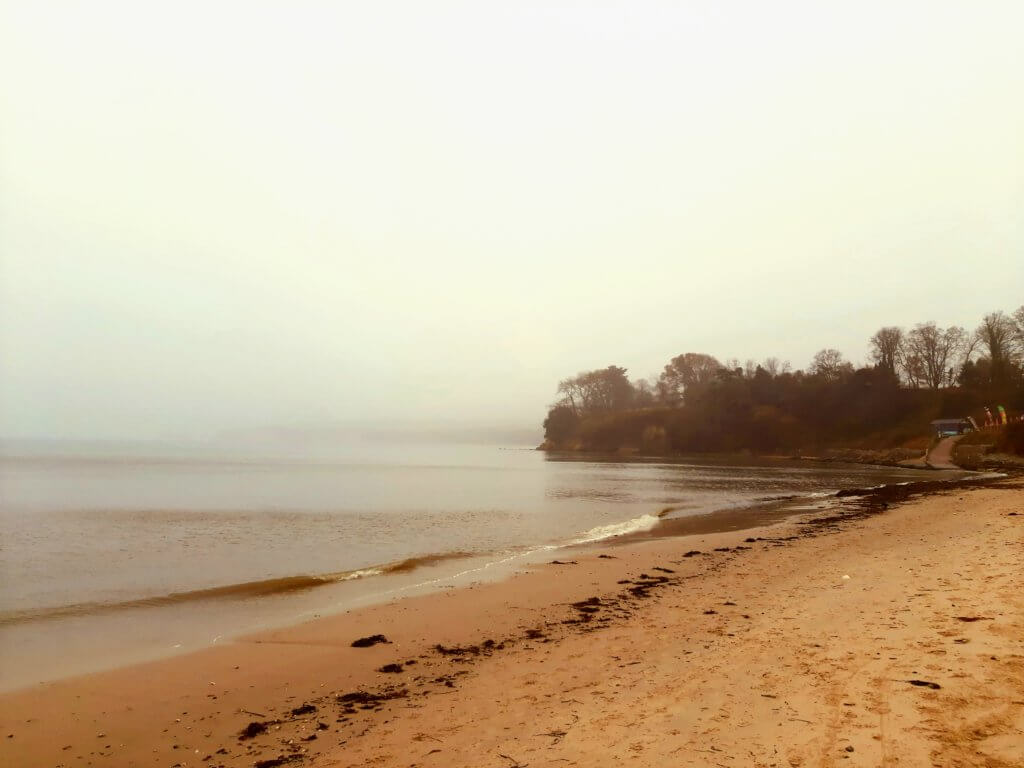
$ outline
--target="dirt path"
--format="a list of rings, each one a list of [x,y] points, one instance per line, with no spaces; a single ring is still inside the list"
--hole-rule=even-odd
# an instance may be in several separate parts
[[[941,439],[920,458],[902,461],[898,463],[906,468],[956,470],[961,468],[953,462],[952,457],[953,449],[962,436],[957,435]]]
[[[957,443],[962,437],[962,434],[941,439],[929,452],[926,459],[927,464],[936,469],[958,469],[959,467],[953,461],[952,457],[953,451]]]

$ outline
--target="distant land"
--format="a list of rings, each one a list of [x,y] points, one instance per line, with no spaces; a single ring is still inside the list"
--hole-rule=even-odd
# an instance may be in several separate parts
[[[581,373],[558,382],[559,399],[550,407],[545,422],[544,449],[656,455],[678,453],[743,452],[803,454],[835,447],[880,450],[920,451],[930,440],[929,421],[941,418],[973,418],[980,427],[1004,419],[1016,422],[1024,411],[1024,305],[1011,314],[999,311],[987,314],[973,331],[923,322],[908,330],[894,326],[883,327],[870,338],[871,364],[856,368],[835,349],[821,349],[805,370],[794,370],[789,362],[773,357],[758,361],[721,360],[707,353],[686,352],[671,359],[657,378],[630,381],[625,368],[614,365]]]

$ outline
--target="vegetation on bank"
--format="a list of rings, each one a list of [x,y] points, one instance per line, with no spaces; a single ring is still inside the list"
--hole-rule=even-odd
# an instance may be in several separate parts
[[[1024,456],[1024,422],[1018,422],[1009,425],[997,431],[996,441],[994,446],[995,452]]]
[[[966,435],[957,444],[964,447],[975,446],[983,448],[987,451],[995,453],[1024,456],[1024,422],[1017,421],[997,428],[985,429]]]
[[[625,368],[615,366],[584,372],[559,382],[559,400],[551,406],[544,422],[546,449],[644,453],[648,454],[750,451],[764,453],[816,451],[828,447],[892,448],[920,440],[932,419],[971,416],[983,424],[986,409],[1002,404],[1012,415],[1024,411],[1024,305],[1011,315],[1001,312],[989,313],[972,333],[958,327],[941,328],[934,323],[922,323],[907,331],[894,326],[881,329],[870,339],[872,364],[856,368],[832,348],[818,352],[806,370],[792,370],[790,364],[771,357],[761,362],[720,361],[707,353],[684,353],[672,359],[656,379],[630,381]]]
[[[953,456],[955,463],[967,469],[1024,468],[1024,422],[1017,422],[996,428],[986,429],[966,435],[955,446]]]

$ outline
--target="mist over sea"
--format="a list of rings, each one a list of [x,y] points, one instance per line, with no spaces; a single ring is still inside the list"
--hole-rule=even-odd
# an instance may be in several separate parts
[[[301,450],[288,443],[148,444],[144,446],[7,444],[0,468],[0,569],[0,686],[111,664],[114,659],[141,658],[202,645],[235,633],[310,617],[455,578],[475,578],[550,554],[557,547],[601,540],[657,526],[659,519],[724,513],[783,496],[813,497],[834,489],[910,479],[912,472],[877,467],[695,458],[668,461],[543,454],[521,445],[413,441],[362,437]]]

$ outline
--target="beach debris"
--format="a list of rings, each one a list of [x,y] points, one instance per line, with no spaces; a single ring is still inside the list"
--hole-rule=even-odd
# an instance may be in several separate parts
[[[600,559],[618,559],[613,556],[606,554],[599,554],[598,557]],[[1014,514],[1016,513],[1012,513],[1010,514]]]
[[[566,727],[566,729],[554,729],[550,731],[536,734],[538,736],[546,736],[552,738],[553,740],[550,746],[556,746],[567,734],[569,729],[571,729],[579,720],[579,716],[572,712],[573,722]]]
[[[923,680],[915,679],[905,681],[912,685],[920,687],[926,687],[930,689],[937,690],[941,689],[941,685],[933,682]]]
[[[643,572],[638,579],[632,582],[633,586],[629,587],[627,591],[636,598],[646,598],[650,596],[650,589],[664,585],[673,581],[672,578],[665,576],[650,576]]]
[[[690,550],[683,554],[683,557],[687,558],[703,554],[701,550]]]
[[[370,647],[377,644],[390,644],[390,642],[382,633],[373,635],[357,639],[351,643],[351,647],[360,648]]]
[[[545,636],[543,630],[535,628],[531,628],[526,630],[525,638],[530,639],[543,639]]]
[[[312,713],[317,711],[317,706],[307,703],[292,709],[290,713],[294,716],[298,716]]]
[[[498,752],[498,756],[511,762],[511,765],[507,768],[527,768],[527,764],[521,763],[516,759],[510,756]]]
[[[244,740],[251,739],[267,731],[270,722],[256,721],[251,721],[239,734],[239,740]]]
[[[652,570],[666,573],[675,573],[675,571],[671,569],[657,566],[656,566],[652,568]]]
[[[480,655],[480,647],[476,645],[464,646],[454,646],[448,647],[441,644],[435,644],[435,650],[442,655],[447,656],[451,656]]]
[[[704,611],[704,615],[714,615],[718,612],[712,609],[709,609]]]
[[[842,580],[850,580],[851,576],[845,574],[842,576]]]
[[[550,564],[559,565],[575,565],[579,563],[574,560],[566,561],[562,561],[555,559],[557,560],[552,560]]]
[[[282,754],[277,757],[258,761],[254,764],[254,768],[276,768],[285,764],[299,761],[303,759],[303,756],[299,754],[285,755]]]
[[[412,741],[421,742],[427,740],[431,740],[439,743],[443,743],[442,740],[428,733],[421,732],[416,734],[412,737]]]
[[[553,739],[551,746],[558,744],[567,734],[567,731],[559,730],[553,730],[551,731],[537,734],[535,735],[549,737]]]
[[[387,664],[377,669],[377,671],[381,673],[399,673],[403,672],[404,668],[402,664],[394,663],[390,663],[392,664]]]
[[[339,703],[347,704],[378,705],[385,701],[408,697],[408,690],[403,688],[388,688],[379,693],[372,693],[359,690],[341,695],[337,697]]]
[[[962,622],[974,622],[986,620],[993,620],[993,617],[981,616],[957,616],[956,619]]]

